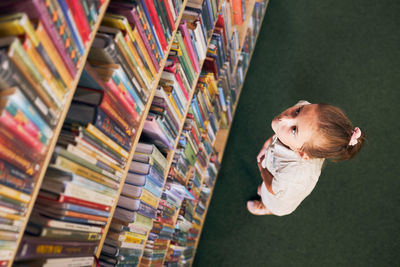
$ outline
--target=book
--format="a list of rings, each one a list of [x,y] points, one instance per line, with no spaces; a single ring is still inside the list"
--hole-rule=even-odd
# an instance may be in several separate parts
[[[18,260],[23,260],[40,258],[44,258],[65,257],[72,256],[76,257],[81,256],[90,256],[96,252],[97,246],[97,242],[80,242],[60,240],[47,240],[42,238],[32,237],[25,237],[21,242],[19,251],[16,258]]]
[[[89,105],[75,101],[73,101],[70,106],[66,119],[69,123],[76,123],[86,127],[90,124],[97,128],[109,138],[114,142],[123,148],[124,150],[129,151],[132,145],[132,139],[120,128],[118,124],[107,115],[99,106],[95,106]]]
[[[76,73],[76,68],[71,57],[75,51],[72,47],[72,43],[68,35],[69,31],[61,21],[60,17],[57,13],[51,1],[47,1],[47,6],[44,0],[28,0],[20,1],[20,4],[15,4],[15,0],[6,0],[0,2],[0,12],[8,14],[15,12],[19,12],[26,13],[30,19],[40,21],[38,24],[42,23],[47,33],[63,62],[72,78],[74,78]],[[36,33],[50,57],[51,61],[55,62],[51,55],[50,51],[45,44],[48,43],[44,37],[38,33],[38,27]],[[58,31],[60,27],[65,29],[63,37],[61,35]],[[56,68],[59,68],[58,64],[54,64]],[[63,72],[59,70],[60,76]],[[53,18],[55,19],[53,24]]]
[[[58,120],[58,113],[53,109],[47,106],[46,103],[32,88],[31,85],[22,73],[14,63],[7,55],[6,51],[0,51],[0,60],[1,64],[0,79],[0,85],[1,89],[5,89],[18,86],[21,90],[25,96],[34,106],[44,120],[48,123],[50,127],[54,127]]]
[[[159,69],[159,60],[161,60],[156,58],[157,55],[159,59],[158,51],[156,49],[155,41],[151,38],[147,38],[148,30],[146,33],[146,30],[149,26],[146,24],[143,25],[138,13],[137,8],[137,4],[135,3],[126,4],[111,2],[108,8],[112,13],[120,14],[126,17],[131,25],[134,25],[138,32],[143,43],[146,48],[152,64],[155,69],[155,72],[158,73]]]

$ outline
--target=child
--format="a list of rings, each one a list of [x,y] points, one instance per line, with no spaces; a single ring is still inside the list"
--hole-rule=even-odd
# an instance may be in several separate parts
[[[255,215],[276,215],[281,216],[291,214],[311,192],[315,186],[320,175],[322,166],[325,158],[331,159],[335,161],[350,159],[360,150],[365,138],[358,127],[354,128],[346,116],[339,108],[326,104],[311,104],[306,101],[301,101],[294,106],[289,108],[273,119],[271,125],[275,134],[267,140],[257,157],[258,166],[262,176],[263,182],[258,188],[257,194],[261,196],[261,201],[247,201],[247,207],[249,212]]]

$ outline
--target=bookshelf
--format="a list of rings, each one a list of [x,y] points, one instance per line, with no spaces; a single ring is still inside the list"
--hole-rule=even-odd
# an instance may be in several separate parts
[[[29,218],[31,213],[42,182],[53,151],[59,134],[63,123],[67,113],[74,94],[74,91],[78,83],[85,64],[83,63],[85,62],[89,52],[89,49],[94,39],[94,33],[91,39],[82,58],[81,66],[78,70],[72,86],[70,91],[67,97],[66,103],[58,121],[57,125],[54,130],[54,135],[48,146],[48,150],[46,155],[42,163],[40,171],[38,172],[34,189],[31,195],[31,199],[27,207],[27,209],[24,222],[19,233],[17,241],[17,249],[20,243]],[[98,19],[94,28],[93,32],[96,33],[100,25],[101,19],[104,15],[106,11],[107,6],[110,0],[106,0],[106,2],[102,6],[99,13]],[[11,259],[8,266],[11,266],[18,250],[15,250]]]
[[[24,231],[27,225],[42,184],[65,119],[66,117],[81,75],[83,71],[89,53],[107,8],[110,4],[110,0],[104,0],[100,9],[96,22],[92,29],[91,38],[88,43],[81,59],[81,63],[72,85],[58,122],[55,128],[53,137],[48,145],[46,154],[41,166],[40,170],[36,176],[36,182],[31,195],[31,199],[27,207],[22,227],[21,227],[13,254],[11,258],[3,261],[0,258],[0,266],[12,266],[18,250],[24,236]],[[182,4],[180,12],[176,15],[174,31],[172,31],[170,40],[167,45],[164,56],[159,63],[159,70],[155,76],[149,88],[150,93],[142,111],[138,122],[134,127],[135,133],[132,139],[132,144],[126,161],[127,163],[123,170],[122,178],[120,179],[113,205],[111,206],[106,224],[105,224],[95,253],[96,259],[101,258],[103,248],[117,206],[118,200],[121,195],[127,174],[137,146],[140,141],[145,125],[146,118],[150,112],[151,106],[161,79],[163,70],[166,65],[173,46],[175,37],[184,14],[185,6],[186,8],[189,2],[197,3],[200,1],[194,0],[182,0]],[[184,176],[183,186],[188,187],[191,179],[195,173],[199,173],[201,177],[199,188],[202,188],[206,178],[209,165],[212,155],[215,152],[219,162],[221,162],[228,137],[231,124],[230,122],[225,128],[219,120],[215,139],[210,145],[216,151],[208,153],[205,159],[206,164],[197,168],[193,165],[189,166],[187,171]],[[187,88],[189,92],[188,100],[183,112],[183,118],[179,123],[177,130],[177,136],[171,149],[166,154],[167,164],[164,175],[164,184],[167,182],[169,170],[173,164],[175,154],[178,148],[181,135],[195,94],[199,79],[204,74],[201,72],[195,72],[191,88]],[[237,32],[237,40],[238,46],[237,53],[240,53],[245,43],[250,21],[256,2],[265,2],[264,15],[268,1],[252,0],[244,0],[244,13],[243,21],[241,25],[233,25],[232,29]],[[220,5],[211,7],[211,2],[204,0],[209,2],[208,11],[213,9],[215,13],[215,18],[210,30],[214,31],[217,25],[217,15],[222,13],[222,5],[230,5],[229,1],[221,0],[217,3]],[[194,241],[194,254],[197,248],[208,207],[210,203],[213,191],[211,187],[211,192],[206,202],[206,206],[204,214],[200,218],[199,232]],[[144,254],[146,242],[148,242],[151,231],[147,231],[138,261],[138,266],[149,266],[149,264],[142,260]],[[164,252],[164,256],[154,264],[163,266],[169,254],[169,250],[173,247],[171,238],[166,243],[166,248]],[[246,68],[241,84],[237,90],[238,94],[232,108],[232,117],[231,122],[234,116],[247,70]],[[178,204],[172,217],[172,228],[177,224],[181,206]],[[232,63],[233,75],[238,71],[239,59]],[[210,47],[213,35],[211,34],[205,40],[206,49]],[[205,58],[199,62],[200,70],[204,69],[205,63]],[[162,3],[168,4],[179,0],[166,0]],[[193,258],[186,262],[180,262],[180,264],[192,264]],[[156,208],[160,205],[161,198],[158,198]],[[17,266],[24,266],[25,262],[20,263],[16,262]],[[100,266],[110,266],[103,262]],[[163,192],[169,189],[164,187]],[[97,266],[95,261],[92,266]],[[147,0],[143,0],[142,3],[146,3]]]
[[[219,159],[221,162],[224,154],[224,151],[228,140],[230,129],[232,124],[230,124],[228,128],[229,129],[224,129],[220,130],[217,134],[216,140],[214,145],[219,155]],[[201,228],[200,233],[196,241],[195,245],[195,249],[197,249],[200,239],[201,231],[203,228],[209,206],[212,198],[213,190],[211,190],[211,194],[207,202],[206,206],[206,210],[204,215],[201,221]],[[268,6],[269,0],[267,0],[266,3],[265,7],[262,13],[261,23],[263,20]],[[233,109],[233,116],[235,114],[238,102],[237,102]],[[256,34],[255,40],[257,40],[260,32],[259,28]],[[252,49],[250,53],[250,62],[253,55],[254,49]],[[242,91],[242,89],[244,85],[244,83],[242,83],[242,85],[239,91],[239,98]],[[249,68],[246,68],[245,73],[245,77],[246,77],[248,69]],[[243,43],[242,42],[241,48],[243,47]]]

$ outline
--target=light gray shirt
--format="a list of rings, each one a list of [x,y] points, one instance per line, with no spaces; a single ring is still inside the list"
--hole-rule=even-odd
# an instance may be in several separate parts
[[[272,186],[272,190],[275,194],[270,193],[264,183],[261,188],[261,195],[263,204],[274,214],[280,216],[292,213],[311,192],[314,188],[320,175],[324,159],[312,159],[306,160],[300,157],[297,153],[283,145],[275,134],[270,146],[267,149],[264,160],[262,162],[262,167],[267,169],[273,175]]]

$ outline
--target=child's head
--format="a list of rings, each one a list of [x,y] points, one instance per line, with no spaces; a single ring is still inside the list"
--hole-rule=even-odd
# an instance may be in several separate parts
[[[365,137],[358,128],[354,128],[349,120],[343,112],[338,108],[334,106],[326,104],[310,104],[305,101],[301,101],[294,106],[289,108],[273,119],[271,126],[281,142],[304,158],[329,158],[337,161],[349,159],[353,158],[361,148]]]

